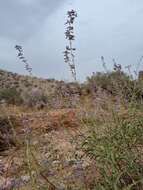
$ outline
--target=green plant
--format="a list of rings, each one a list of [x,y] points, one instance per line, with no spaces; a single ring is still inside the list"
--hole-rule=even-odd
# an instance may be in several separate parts
[[[5,103],[12,104],[18,104],[22,103],[22,101],[21,94],[14,88],[3,88],[5,89],[1,89],[0,92],[0,101],[4,100],[5,101],[7,102]]]
[[[100,177],[95,180],[95,189],[115,190],[141,190],[143,185],[143,167],[141,153],[141,149],[143,146],[143,120],[139,112],[138,111],[134,112],[128,112],[128,115],[126,117],[113,113],[113,119],[109,124],[109,122],[101,124],[101,131],[104,124],[104,129],[102,133],[98,133],[96,128],[96,124],[91,133],[83,144],[83,148],[86,153],[91,158],[96,160],[98,172]]]
[[[114,96],[119,96],[124,101],[135,103],[142,103],[143,95],[143,90],[142,85],[143,87],[143,82],[140,80],[135,80],[130,76],[129,76],[123,72],[119,71],[111,71],[113,72],[103,73],[97,73],[87,78],[87,81],[85,86],[87,90],[89,93],[94,92],[96,92],[98,88],[100,88],[113,95]]]

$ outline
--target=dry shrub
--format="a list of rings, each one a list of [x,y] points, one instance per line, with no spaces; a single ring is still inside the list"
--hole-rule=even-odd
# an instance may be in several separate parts
[[[28,90],[28,89],[23,92],[22,95],[23,103],[26,105],[31,107],[35,107],[39,108],[45,106],[46,106],[47,102],[48,102],[48,98],[43,91],[37,88],[35,88]]]
[[[0,151],[3,151],[8,149],[14,146],[16,146],[15,131],[15,127],[17,127],[18,123],[17,124],[16,118],[12,117],[9,118],[5,116],[0,116]]]

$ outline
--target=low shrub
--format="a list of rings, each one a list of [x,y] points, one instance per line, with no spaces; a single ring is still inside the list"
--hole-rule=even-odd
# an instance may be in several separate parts
[[[12,118],[9,118],[5,116],[0,116],[0,152],[3,151],[7,150],[8,149],[13,146],[16,146],[16,140],[14,128],[18,125],[15,118],[11,117]]]
[[[23,103],[28,106],[33,107],[37,107],[41,105],[45,106],[46,105],[48,101],[48,97],[47,96],[44,92],[37,88],[34,88],[30,90],[26,89],[26,90],[22,92],[22,95]]]
[[[6,103],[11,104],[17,104],[15,105],[23,103],[22,102],[21,94],[14,88],[3,88],[5,89],[1,89],[0,92],[0,101],[4,100]]]
[[[126,75],[124,72],[114,71],[113,72],[103,73],[99,73],[95,74],[92,76],[87,78],[86,87],[87,91],[90,93],[96,92],[98,88],[102,88],[101,89],[106,91],[114,96],[119,96],[125,100],[129,102],[137,102],[141,103],[143,99],[143,82],[140,80],[133,80],[131,76]]]

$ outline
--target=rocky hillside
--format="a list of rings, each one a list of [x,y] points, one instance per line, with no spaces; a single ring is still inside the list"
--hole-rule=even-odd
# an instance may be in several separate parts
[[[31,89],[35,87],[39,88],[39,89],[43,90],[47,93],[54,91],[56,87],[57,87],[59,83],[63,83],[61,82],[63,81],[59,82],[53,79],[42,79],[35,77],[26,76],[20,75],[16,73],[8,72],[9,71],[0,70],[0,88],[14,88],[22,90],[27,89]]]
[[[61,97],[67,97],[67,96],[71,97],[71,95],[76,95],[80,93],[80,89],[78,84],[72,83],[67,83],[63,81],[58,81],[54,79],[44,79],[35,77],[27,76],[20,75],[15,73],[9,72],[2,70],[0,70],[0,88],[2,92],[2,97],[0,94],[0,101],[4,99],[6,100],[10,103],[19,103],[24,102],[24,104],[32,106],[32,105],[36,105],[40,103],[40,104],[44,102],[44,105],[48,103],[52,104],[53,107],[54,105],[54,101],[55,103],[58,96],[58,101],[60,96]],[[59,102],[58,103],[55,104],[59,104]]]

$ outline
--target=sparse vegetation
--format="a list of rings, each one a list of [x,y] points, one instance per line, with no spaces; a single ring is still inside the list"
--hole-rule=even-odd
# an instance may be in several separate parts
[[[2,101],[4,98],[8,104],[2,106],[7,106],[6,110],[5,119],[1,119],[0,154],[4,154],[5,151],[13,151],[16,153],[12,157],[8,154],[12,162],[10,162],[8,171],[4,170],[5,175],[7,171],[11,177],[6,180],[15,180],[15,189],[17,186],[21,189],[54,189],[87,189],[96,190],[100,189],[113,190],[127,189],[134,190],[142,190],[143,184],[143,166],[142,162],[143,156],[142,152],[143,148],[143,131],[142,108],[142,80],[136,80],[126,74],[122,71],[113,71],[113,72],[93,74],[90,78],[89,76],[84,84],[72,83],[67,83],[55,81],[50,81],[29,77],[21,77],[17,75],[7,74],[0,76],[19,78],[16,84],[19,88],[7,89],[2,87],[0,95]],[[11,124],[13,115],[15,118],[15,125],[20,127],[11,128]],[[53,89],[52,93],[48,94],[43,86]],[[26,105],[31,109],[29,113],[25,113],[27,108],[23,106]],[[4,183],[5,187],[12,187],[12,181],[9,181],[9,186]],[[13,167],[17,167],[16,172],[12,173]],[[42,112],[41,105],[47,105]],[[3,164],[7,162],[4,156]],[[39,104],[38,111],[34,110]],[[19,159],[19,166],[15,165]],[[15,111],[12,105],[17,106]],[[14,110],[11,117],[11,113],[10,109]]]
[[[122,66],[113,59],[113,71],[108,71],[103,55],[101,58],[105,72],[95,73],[81,84],[76,81],[76,75],[75,58],[73,45],[74,35],[74,21],[77,16],[76,11],[72,10],[67,12],[68,18],[66,24],[66,38],[69,43],[64,53],[65,61],[69,66],[75,82],[56,81],[55,79],[40,79],[31,76],[32,70],[24,56],[23,50],[21,46],[17,45],[15,47],[18,52],[18,58],[25,64],[25,68],[30,76],[21,76],[17,74],[0,70],[0,190],[9,190],[13,189],[26,190],[143,190],[143,86],[142,72],[140,72],[139,79],[135,79],[131,73],[127,74],[122,70]],[[130,72],[130,65],[126,67]],[[142,62],[141,57],[139,64]]]

